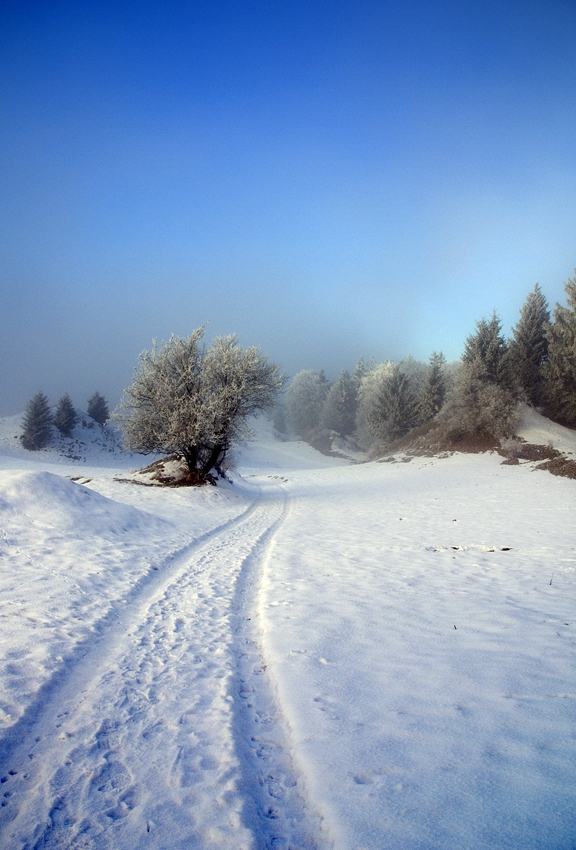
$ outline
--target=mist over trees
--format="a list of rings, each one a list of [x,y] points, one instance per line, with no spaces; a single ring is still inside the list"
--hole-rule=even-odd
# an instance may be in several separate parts
[[[503,439],[513,434],[518,419],[518,403],[522,401],[541,410],[544,414],[564,424],[576,424],[576,281],[575,277],[566,282],[567,306],[557,304],[551,319],[547,301],[538,284],[528,294],[510,338],[506,338],[497,311],[476,321],[476,330],[467,337],[460,362],[447,363],[442,353],[433,352],[427,365],[408,356],[396,364],[389,360],[380,363],[360,357],[352,375],[344,368],[333,383],[328,382],[322,371],[304,370],[295,376],[286,394],[285,415],[280,424],[295,435],[317,446],[335,438],[348,440],[348,444],[366,450],[390,444],[424,425],[446,440],[454,442],[466,437],[483,435],[495,439]]]
[[[286,421],[288,426],[294,434],[308,441],[313,440],[318,433],[326,399],[328,394],[329,385],[323,371],[303,370],[294,377],[288,389],[286,396]]]
[[[125,446],[139,453],[178,454],[198,480],[206,479],[211,469],[222,470],[232,445],[249,436],[248,417],[271,410],[277,431],[303,439],[323,450],[337,450],[337,441],[351,449],[378,450],[399,440],[417,428],[452,443],[471,435],[503,440],[515,432],[520,401],[537,408],[553,420],[576,426],[576,276],[565,283],[567,304],[556,304],[552,316],[547,301],[538,284],[528,293],[510,337],[506,337],[497,311],[476,321],[476,328],[465,341],[461,360],[448,363],[441,352],[433,352],[427,365],[408,356],[397,363],[360,358],[352,372],[343,368],[332,383],[322,370],[305,369],[293,377],[282,404],[276,399],[287,380],[277,364],[269,363],[257,348],[242,350],[235,335],[217,338],[208,349],[203,345],[203,326],[184,339],[176,337],[141,354],[134,378],[113,418],[123,427]],[[34,451],[48,444],[55,426],[63,437],[70,437],[79,417],[67,393],[61,397],[53,413],[45,395],[40,391],[26,406],[21,441],[23,446]],[[110,416],[106,399],[96,391],[88,401],[87,414],[104,427]]]

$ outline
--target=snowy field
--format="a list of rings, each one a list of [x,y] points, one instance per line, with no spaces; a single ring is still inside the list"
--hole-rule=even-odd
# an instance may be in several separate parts
[[[0,691],[0,848],[191,850],[197,848],[308,850],[480,850],[498,848],[565,850],[576,848],[576,482],[535,470],[531,462],[502,467],[499,455],[467,455],[357,464],[322,456],[303,443],[278,442],[264,424],[256,441],[240,451],[233,482],[200,489],[154,489],[114,480],[142,462],[119,454],[112,438],[97,429],[76,428],[74,446],[28,453],[14,440],[19,418],[0,420],[0,652],[3,658]],[[518,432],[527,439],[576,452],[574,433],[527,414]]]

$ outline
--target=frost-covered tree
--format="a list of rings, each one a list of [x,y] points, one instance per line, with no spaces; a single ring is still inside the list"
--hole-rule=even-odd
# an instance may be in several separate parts
[[[367,370],[365,365],[364,358],[360,356],[355,367],[353,375],[353,379],[357,390],[358,390],[361,384],[362,380],[365,375]]]
[[[516,423],[516,400],[513,393],[507,343],[502,335],[500,321],[495,311],[490,320],[483,319],[478,322],[476,333],[468,337],[462,359],[462,366],[457,374],[453,388],[440,415],[443,427],[451,438],[456,439],[468,434],[486,433],[500,438],[510,435]]]
[[[410,379],[406,373],[401,371],[399,365],[395,365],[382,382],[376,399],[371,409],[368,424],[374,437],[391,441],[403,436],[417,424],[418,404]]]
[[[415,359],[410,354],[398,362],[399,371],[408,377],[412,391],[418,397],[421,393],[425,382],[428,370],[428,366],[424,363]]]
[[[87,413],[97,422],[103,426],[110,417],[108,406],[105,398],[100,393],[96,391],[88,401]]]
[[[295,375],[286,393],[286,416],[289,427],[296,435],[306,440],[313,438],[320,427],[321,419],[325,401],[329,390],[329,385],[323,371],[309,370],[303,370]]]
[[[500,439],[512,435],[517,422],[517,402],[512,392],[492,381],[486,381],[475,364],[464,364],[456,377],[454,387],[448,395],[446,402],[438,416],[443,429],[450,439],[457,440],[467,435],[486,434]]]
[[[543,375],[545,383],[545,410],[553,418],[568,424],[576,423],[576,277],[567,280],[564,286],[567,296],[568,306],[563,306],[557,303],[554,312],[554,323],[547,325],[548,359],[543,368]]]
[[[464,365],[475,365],[485,380],[505,388],[511,389],[512,381],[508,344],[502,333],[502,324],[495,310],[489,320],[483,318],[476,323],[476,332],[467,338],[462,359]]]
[[[441,409],[444,403],[446,395],[446,380],[445,369],[446,361],[442,353],[433,352],[430,358],[428,370],[419,398],[419,419],[421,423],[429,422]]]
[[[70,398],[66,392],[60,399],[57,405],[54,416],[53,424],[56,426],[63,436],[70,437],[73,429],[78,420],[77,414]]]
[[[335,431],[341,436],[347,436],[352,434],[355,428],[357,401],[357,394],[355,384],[347,370],[342,370],[336,381],[331,385],[325,400],[320,423],[321,427],[327,429]]]
[[[170,341],[141,354],[132,385],[126,390],[118,412],[113,416],[123,427],[125,447],[140,453],[177,454],[185,460],[192,475],[201,482],[213,468],[219,469],[232,445],[252,434],[247,420],[251,415],[272,409],[277,396],[285,381],[278,365],[268,362],[256,347],[242,350],[235,335],[220,337],[207,349],[202,343],[204,328],[200,327],[187,338],[171,337]]]
[[[37,450],[44,447],[49,443],[51,436],[52,415],[48,400],[44,393],[39,391],[27,404],[23,420],[23,432],[21,436],[21,441],[24,448],[31,450]]]
[[[544,402],[544,390],[542,370],[548,356],[548,341],[546,329],[550,322],[550,315],[547,300],[537,283],[533,291],[529,293],[520,312],[520,319],[513,331],[514,338],[510,343],[510,364],[515,381],[529,403],[535,406],[541,406]]]
[[[356,420],[356,437],[361,446],[367,449],[374,440],[372,425],[377,415],[376,411],[380,391],[383,383],[389,376],[394,368],[394,364],[389,359],[371,369],[364,374],[358,392],[358,396]]]

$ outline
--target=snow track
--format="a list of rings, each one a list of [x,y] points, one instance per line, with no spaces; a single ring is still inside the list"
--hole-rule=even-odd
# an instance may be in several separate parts
[[[224,524],[184,550],[171,565],[141,587],[123,607],[102,621],[100,637],[81,649],[44,691],[41,700],[15,725],[2,753],[0,846],[25,850],[99,848],[246,848],[316,848],[320,824],[307,814],[298,779],[291,764],[287,730],[266,673],[258,642],[257,599],[260,569],[267,556],[271,541],[285,514],[285,502],[276,486],[263,493],[241,517]]]

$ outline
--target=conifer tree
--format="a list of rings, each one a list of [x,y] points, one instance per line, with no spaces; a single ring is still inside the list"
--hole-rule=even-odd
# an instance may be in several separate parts
[[[545,329],[550,322],[550,314],[547,301],[537,283],[533,291],[529,293],[520,313],[520,320],[513,330],[514,338],[510,344],[510,363],[514,378],[530,404],[540,407],[544,402],[544,391],[542,370],[548,356],[549,344]]]
[[[462,359],[464,365],[475,366],[482,379],[490,383],[509,389],[512,383],[508,344],[501,332],[502,324],[495,310],[489,320],[483,318],[476,323],[476,332],[467,338]]]
[[[421,423],[429,422],[440,410],[444,404],[446,393],[446,380],[444,369],[446,361],[442,353],[433,352],[431,356],[428,370],[420,397],[419,404],[419,419]]]
[[[77,415],[69,395],[65,393],[58,402],[55,413],[53,422],[63,436],[70,437],[73,428],[78,420]]]
[[[362,380],[366,373],[366,368],[364,360],[362,356],[360,356],[356,365],[353,375],[353,379],[355,384],[356,390],[358,390],[361,384]]]
[[[383,380],[376,402],[370,414],[369,423],[373,436],[382,438],[392,441],[404,435],[417,424],[417,401],[413,391],[409,377],[400,370],[399,366],[395,365],[388,376]]]
[[[357,393],[355,385],[347,370],[342,370],[338,378],[329,389],[324,406],[321,419],[321,427],[335,431],[341,436],[348,436],[354,431],[357,405]]]
[[[557,303],[554,312],[554,323],[547,325],[548,359],[543,368],[545,401],[546,412],[553,418],[568,424],[576,423],[576,277],[567,280],[564,286],[567,296],[568,306],[562,306]]]
[[[40,391],[28,402],[23,420],[23,432],[21,436],[21,441],[24,448],[31,450],[37,450],[44,447],[49,443],[51,436],[52,415],[47,397]]]
[[[286,393],[286,417],[288,425],[294,433],[305,440],[312,439],[319,428],[325,401],[330,388],[323,371],[303,370],[295,375]]]
[[[486,433],[499,438],[512,434],[516,419],[516,400],[512,390],[512,380],[507,342],[501,332],[501,323],[495,311],[490,320],[483,319],[477,322],[476,333],[468,337],[462,359],[462,367],[457,376],[454,387],[447,399],[441,415],[445,430],[451,438],[459,438],[466,434]]]
[[[88,401],[87,413],[97,422],[103,426],[109,418],[109,412],[106,400],[99,392],[95,392]]]

